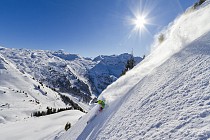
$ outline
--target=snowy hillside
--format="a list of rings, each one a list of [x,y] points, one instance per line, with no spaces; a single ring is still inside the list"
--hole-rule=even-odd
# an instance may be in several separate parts
[[[117,56],[118,55],[108,56],[102,56],[98,57],[93,60],[88,58],[84,58],[77,55],[73,54],[66,53],[60,50],[55,52],[49,51],[38,50],[18,49],[1,48],[0,53],[6,60],[11,62],[18,69],[23,73],[27,73],[33,76],[37,80],[45,84],[52,89],[65,93],[69,93],[72,95],[76,96],[81,100],[88,103],[94,95],[99,95],[106,87],[117,79],[120,75],[124,69],[126,64],[127,60],[131,58],[131,54],[124,54]],[[139,57],[135,57],[136,63],[139,63],[142,59]]]
[[[30,118],[20,121],[4,124],[0,124],[0,130],[1,140],[48,140],[52,140],[57,138],[58,136],[63,134],[65,130],[64,131],[65,123],[70,122],[73,126],[76,122],[84,113],[81,112],[77,110],[69,110],[71,111],[66,111],[59,113],[54,114],[40,117],[34,117]]]
[[[52,90],[39,82],[35,80],[29,75],[18,70],[15,65],[6,60],[1,54],[0,57],[0,131],[1,139],[15,139],[19,140],[26,139],[34,139],[53,138],[62,133],[63,133],[65,124],[69,121],[73,125],[84,113],[78,110],[72,110],[45,116],[43,117],[31,117],[31,115],[38,111],[47,111],[47,107],[58,109],[61,108],[66,108],[67,106],[63,101],[59,93]]]
[[[149,139],[200,139],[205,140],[210,138],[210,53],[210,1],[207,1],[200,7],[185,13],[175,20],[173,24],[164,32],[166,38],[162,43],[154,42],[152,53],[138,65],[111,85],[98,97],[106,100],[106,107],[102,113],[98,113],[98,105],[96,106],[65,134],[60,137],[61,140],[76,139],[80,140],[87,139]]]
[[[32,79],[30,75],[21,73],[21,72],[16,69],[14,65],[5,60],[1,55],[0,58],[0,67],[1,65],[0,72],[0,104],[1,109],[0,116],[1,116],[0,121],[2,123],[6,123],[6,121],[14,121],[21,120],[25,117],[28,117],[35,110],[41,110],[46,109],[47,106],[58,108],[59,107],[66,107],[66,106],[61,99],[57,92],[55,92],[48,88],[44,86],[42,86],[36,81]],[[40,88],[37,87],[40,86]]]

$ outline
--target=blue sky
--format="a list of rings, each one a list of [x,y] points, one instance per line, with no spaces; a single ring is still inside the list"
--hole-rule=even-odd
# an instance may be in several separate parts
[[[134,55],[139,56],[149,53],[150,47],[153,41],[153,36],[160,31],[171,22],[172,22],[174,18],[183,13],[186,8],[194,4],[197,0],[0,0],[0,45],[4,47],[13,48],[44,49],[42,50],[58,50],[62,49],[66,52],[78,54],[87,57],[94,57],[98,55],[108,55],[126,53],[131,53],[133,48]],[[142,31],[141,35],[131,32],[135,25],[130,24],[129,19],[134,19],[133,15],[136,11],[140,11],[142,13],[149,13],[146,18],[150,24],[145,25],[147,31]]]

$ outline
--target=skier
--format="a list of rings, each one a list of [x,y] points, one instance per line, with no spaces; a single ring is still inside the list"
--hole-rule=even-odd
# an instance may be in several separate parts
[[[100,110],[100,112],[104,109],[105,105],[105,101],[101,100],[98,100],[97,102],[100,106],[99,112]]]
[[[90,122],[98,115],[99,112],[102,112],[102,111],[105,108],[105,101],[104,100],[99,100],[96,103],[98,103],[100,106],[99,110],[97,110],[97,112],[95,112],[95,114],[92,117],[90,117],[90,119],[87,121],[87,124]],[[98,111],[100,111],[98,112]]]

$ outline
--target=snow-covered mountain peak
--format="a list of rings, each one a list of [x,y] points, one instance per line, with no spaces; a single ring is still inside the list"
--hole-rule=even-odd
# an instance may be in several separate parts
[[[116,59],[121,60],[125,59],[124,60],[126,59],[127,61],[127,59],[132,57],[132,55],[127,53],[122,53],[124,54],[117,55],[113,55],[107,56],[109,55],[100,55],[93,59],[93,61],[97,61],[95,62],[99,61],[103,61],[102,60],[106,61],[110,60],[115,61]]]
[[[82,57],[76,54],[72,54],[64,52],[63,50],[58,50],[60,51],[56,51],[52,53],[54,55],[65,60],[72,61],[76,59],[82,59]]]

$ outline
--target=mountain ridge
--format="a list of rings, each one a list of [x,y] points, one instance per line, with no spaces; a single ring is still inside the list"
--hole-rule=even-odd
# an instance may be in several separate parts
[[[74,54],[67,53],[61,50],[57,51],[32,50],[29,49],[0,48],[0,54],[12,63],[23,73],[27,73],[33,76],[33,78],[43,83],[52,89],[62,92],[66,92],[71,94],[79,98],[79,100],[83,101],[87,103],[93,98],[98,95],[110,84],[120,77],[121,73],[125,67],[126,62],[130,59],[131,55],[126,53],[125,54],[108,56],[103,55],[103,58],[96,57],[95,59],[85,58],[78,55]],[[143,58],[137,57],[133,57],[138,64]]]

